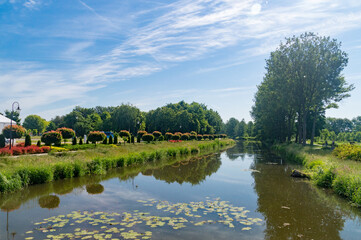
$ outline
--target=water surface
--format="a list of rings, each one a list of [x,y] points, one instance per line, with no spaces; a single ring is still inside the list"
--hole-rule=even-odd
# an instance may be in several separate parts
[[[121,239],[133,237],[137,239],[353,239],[361,239],[360,209],[350,207],[346,201],[325,190],[312,187],[308,182],[288,177],[294,166],[271,154],[261,150],[256,144],[239,144],[227,151],[202,158],[192,158],[186,161],[175,163],[171,159],[146,166],[115,170],[103,176],[95,176],[70,179],[42,185],[32,186],[14,194],[0,195],[0,239],[50,239],[61,234],[72,234],[80,239],[85,237],[101,239]]]

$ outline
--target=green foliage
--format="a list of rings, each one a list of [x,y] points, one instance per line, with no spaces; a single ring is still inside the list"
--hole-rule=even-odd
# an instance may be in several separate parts
[[[135,144],[133,143],[135,143],[135,139],[133,135],[131,137],[131,143]]]
[[[189,135],[187,134],[182,134],[180,138],[182,140],[189,140]]]
[[[297,131],[298,141],[306,144],[307,133],[309,129],[313,128],[318,119],[322,118],[326,109],[332,107],[337,107],[336,103],[349,96],[348,92],[352,90],[353,86],[347,84],[341,73],[346,66],[348,61],[347,54],[340,49],[341,44],[334,39],[327,37],[321,37],[313,33],[306,33],[297,37],[287,38],[285,43],[281,43],[279,47],[275,51],[271,53],[270,57],[266,62],[266,68],[267,72],[262,83],[258,86],[258,90],[255,96],[255,104],[252,109],[252,116],[255,120],[255,129],[260,135],[263,140],[276,141],[283,142],[287,140],[290,141]],[[313,141],[313,133],[311,137]]]
[[[51,131],[43,133],[41,137],[41,141],[45,143],[46,145],[51,146],[52,144],[59,145],[57,144],[61,143],[62,137],[61,133],[60,133],[56,131]]]
[[[153,133],[152,133],[155,138],[157,139],[163,134],[161,132],[157,131],[153,131]]]
[[[114,137],[114,144],[118,144],[118,136],[116,134]]]
[[[107,137],[105,137],[102,143],[104,144],[108,144],[108,141]]]
[[[88,134],[88,136],[87,140],[88,140],[94,144],[96,144],[96,142],[103,141],[106,137],[105,133],[97,131],[93,131]]]
[[[172,139],[173,134],[169,132],[168,131],[165,135],[165,140],[167,140],[167,141]]]
[[[78,138],[74,137],[72,139],[72,145],[76,145],[77,143],[77,139]]]
[[[180,140],[181,136],[182,135],[176,134],[174,134],[171,138],[171,140]]]
[[[83,138],[81,136],[79,139],[79,145],[82,145],[83,143]]]
[[[6,147],[5,146],[5,136],[2,134],[0,134],[0,148]]]
[[[164,141],[164,136],[162,134],[158,139],[158,141]]]
[[[319,167],[318,170],[316,177],[315,176],[316,183],[318,186],[328,188],[332,187],[333,179],[334,181],[335,177],[334,169],[332,168],[325,170],[323,168]]]
[[[28,133],[25,137],[25,147],[30,146],[31,146],[31,138],[29,134]]]
[[[8,125],[3,128],[3,134],[5,137],[6,138],[10,139],[10,132],[12,132],[12,137],[13,139],[20,138],[24,135],[25,135],[26,131],[25,128],[19,125],[11,125],[13,126]]]
[[[172,132],[181,131],[188,132],[193,131],[201,133],[214,133],[220,131],[223,123],[221,118],[217,112],[207,108],[205,105],[194,102],[189,104],[182,101],[175,104],[168,104],[165,106],[149,111],[146,115],[146,125],[149,132],[155,131],[166,132]]]
[[[109,139],[109,144],[113,144],[113,138],[110,134]]]
[[[140,132],[139,130],[137,134],[139,135],[137,135],[139,139],[140,137],[141,139],[144,134],[147,134],[147,132],[142,130]]]
[[[63,139],[70,139],[75,137],[75,132],[74,130],[69,128],[64,127],[62,128],[58,128],[56,131],[60,132],[62,136]]]
[[[357,161],[361,161],[361,146],[354,145],[348,144],[345,144],[338,146],[333,150],[333,154],[339,158],[342,159],[352,160]]]
[[[39,139],[37,142],[37,146],[40,147],[41,147],[41,141]]]
[[[126,137],[124,138],[130,138],[131,136],[130,132],[126,130],[122,130],[119,132],[119,136],[124,137],[122,138]]]
[[[144,134],[142,138],[142,140],[148,142],[149,143],[154,140],[154,136],[151,134]]]
[[[20,113],[16,111],[12,112],[8,110],[5,110],[4,113],[5,113],[5,117],[9,118],[10,119],[11,119],[16,122],[16,125],[20,125],[21,119],[19,118],[20,114]]]
[[[44,119],[37,115],[29,115],[24,119],[23,126],[27,129],[37,130],[37,133],[40,134],[44,132],[48,124],[48,122]],[[55,130],[54,128],[53,130]]]

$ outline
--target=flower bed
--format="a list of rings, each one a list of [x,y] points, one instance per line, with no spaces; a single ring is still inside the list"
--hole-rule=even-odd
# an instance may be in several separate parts
[[[50,147],[47,146],[39,147],[35,145],[28,146],[26,147],[20,145],[22,144],[20,144],[10,149],[8,147],[2,148],[0,148],[0,156],[14,156],[28,154],[47,153],[50,151]]]

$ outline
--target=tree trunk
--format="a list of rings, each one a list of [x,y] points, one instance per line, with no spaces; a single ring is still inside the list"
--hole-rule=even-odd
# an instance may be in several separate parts
[[[317,117],[317,112],[315,111],[314,113],[312,126],[311,141],[311,146],[315,145],[314,144],[315,128]]]
[[[300,115],[299,114],[298,121],[298,143],[301,144],[302,140],[302,123],[301,119],[302,119]]]
[[[302,127],[303,134],[302,135],[302,143],[304,147],[306,145],[306,141],[307,127],[307,111],[305,111],[303,116]]]

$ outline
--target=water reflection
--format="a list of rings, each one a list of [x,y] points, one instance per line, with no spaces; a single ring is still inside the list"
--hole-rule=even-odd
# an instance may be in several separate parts
[[[99,184],[92,184],[86,185],[86,189],[87,193],[92,195],[99,194],[100,194],[104,192],[104,186],[98,183]]]
[[[48,196],[44,196],[39,198],[38,202],[40,207],[42,208],[53,209],[58,208],[60,204],[60,198],[58,196],[54,195],[50,195]]]
[[[333,205],[326,204],[326,202],[320,200],[319,196],[308,183],[297,179],[293,179],[289,177],[293,168],[289,165],[282,165],[280,159],[271,154],[263,151],[255,160],[252,168],[261,172],[259,173],[252,173],[255,181],[254,188],[258,196],[258,211],[263,214],[266,222],[265,239],[341,239],[340,234],[344,226],[345,221],[343,217],[342,212]],[[276,162],[280,163],[278,165],[270,164]]]
[[[221,159],[219,154],[215,155],[197,159],[191,159],[187,161],[182,161],[174,164],[170,166],[166,166],[158,169],[149,170],[142,172],[143,175],[152,176],[156,179],[164,181],[168,183],[172,183],[176,182],[180,184],[186,183],[190,183],[193,185],[197,185],[206,179],[207,176],[210,176],[214,173],[220,168],[221,164]]]

